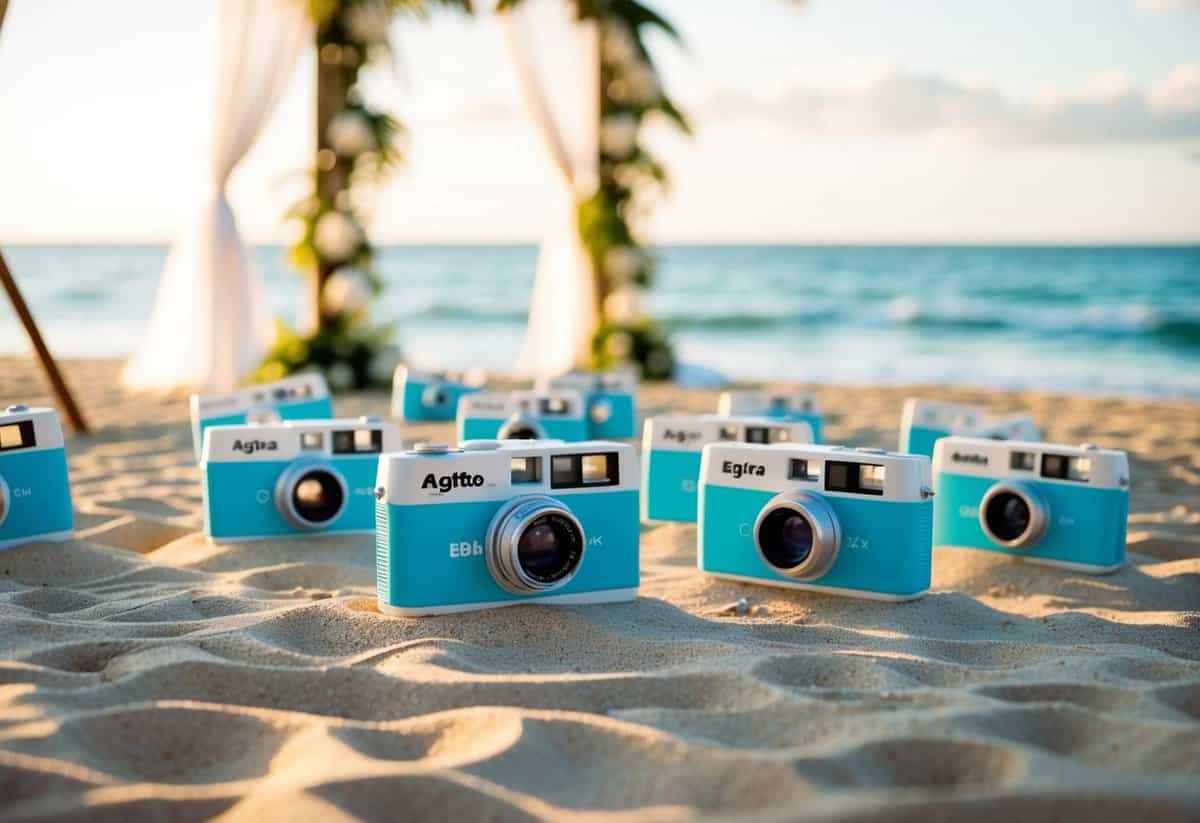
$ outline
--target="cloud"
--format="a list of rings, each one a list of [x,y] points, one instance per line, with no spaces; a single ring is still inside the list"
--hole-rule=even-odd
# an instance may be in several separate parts
[[[1093,143],[1164,140],[1200,137],[1200,63],[1178,66],[1161,85],[1149,90],[1134,89],[1118,72],[1101,75],[1087,87],[1069,94],[1056,94],[1032,101],[1013,100],[989,87],[970,85],[944,77],[892,71],[863,86],[837,91],[797,86],[767,101],[731,91],[714,94],[691,109],[699,122],[714,123],[747,120],[783,124],[820,133],[905,135],[941,132],[962,134],[981,140],[1010,143]]]

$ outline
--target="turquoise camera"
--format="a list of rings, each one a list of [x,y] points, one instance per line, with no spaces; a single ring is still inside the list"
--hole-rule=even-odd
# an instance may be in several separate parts
[[[1070,446],[1032,442],[1001,442],[979,438],[950,437],[937,441],[933,461],[935,499],[934,544],[1000,552],[1034,562],[1098,574],[1112,572],[1124,564],[1130,480],[1126,453],[1089,446]]]
[[[402,365],[396,368],[393,379],[392,415],[394,419],[416,422],[450,421],[455,419],[460,397],[480,391],[485,381],[484,375],[442,371],[438,372],[424,371]]]
[[[647,419],[644,428],[642,459],[643,474],[641,504],[641,517],[644,522],[670,521],[679,522],[696,522],[702,450],[706,444],[718,442],[771,444],[776,443],[807,443],[812,441],[812,432],[808,423],[801,421],[792,422],[756,417],[735,417],[707,414],[703,415],[664,415]]]
[[[245,387],[229,393],[205,395],[193,394],[190,399],[190,406],[194,451],[198,461],[201,456],[205,429],[212,426],[254,423],[269,424],[289,420],[329,419],[334,416],[331,399],[325,379],[319,373],[303,373],[274,382]]]
[[[626,444],[601,441],[574,442],[468,441],[455,450],[441,444],[423,444],[411,451],[384,455],[379,464],[376,495],[376,552],[378,605],[383,613],[404,616],[432,615],[527,603],[560,604],[591,604],[635,599],[639,584],[639,527],[637,515],[637,473],[634,449]]]
[[[806,445],[710,444],[703,449],[699,513],[699,569],[711,575],[768,585],[890,601],[909,600],[923,595],[930,586],[932,546],[932,494],[929,458],[877,449]]]
[[[587,411],[588,435],[589,439],[626,439],[635,437],[637,430],[637,375],[634,369],[615,369],[602,372],[585,372],[577,371],[558,376],[547,381],[544,388],[551,389],[568,389],[580,392],[584,397]]]
[[[823,417],[814,392],[781,392],[738,390],[722,392],[718,402],[718,414],[729,416],[755,416],[788,421],[808,423],[812,431],[812,443],[822,443]]]
[[[374,485],[380,453],[401,448],[397,426],[368,418],[353,420],[289,421],[274,425],[219,426],[207,428],[201,464],[205,532],[212,541],[229,542],[261,538],[339,533],[370,533],[374,528]]]
[[[36,541],[66,541],[73,535],[73,511],[63,433],[57,413],[53,409],[11,405],[0,413],[0,550]]]
[[[941,438],[954,435],[990,438],[996,440],[1013,440],[1036,441],[1041,439],[1041,434],[1031,418],[1019,415],[1000,417],[990,415],[982,409],[966,405],[941,403],[908,397],[903,408],[900,429],[899,451],[932,457],[935,443]]]
[[[458,407],[457,434],[460,442],[473,439],[498,440],[520,439],[533,440],[554,439],[575,442],[589,439],[586,400],[578,391],[563,389],[523,390],[509,392],[483,392],[462,397]]]

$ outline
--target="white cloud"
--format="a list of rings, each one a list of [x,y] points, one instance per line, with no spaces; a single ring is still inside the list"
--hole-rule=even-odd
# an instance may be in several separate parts
[[[691,109],[699,122],[709,124],[742,120],[764,121],[827,134],[910,134],[948,132],[994,142],[1043,143],[1092,143],[1200,138],[1200,63],[1178,66],[1161,85],[1149,90],[1134,89],[1120,73],[1106,72],[1077,92],[1056,94],[1036,101],[1012,100],[990,87],[967,84],[944,77],[895,71],[861,87],[837,90],[798,86],[771,99],[757,99],[730,90],[713,95]]]

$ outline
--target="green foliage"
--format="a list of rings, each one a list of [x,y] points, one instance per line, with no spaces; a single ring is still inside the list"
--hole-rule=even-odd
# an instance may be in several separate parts
[[[665,332],[661,326],[650,318],[643,318],[637,322],[625,324],[610,322],[602,322],[593,339],[590,367],[599,370],[607,369],[631,362],[638,364],[641,377],[648,380],[669,380],[674,372],[675,361],[673,352]]]
[[[371,328],[363,324],[339,319],[307,335],[300,334],[281,321],[277,321],[277,335],[274,343],[257,370],[250,375],[250,382],[270,382],[298,372],[315,369],[321,371],[335,390],[388,385],[398,353],[389,345],[394,329],[388,325]]]
[[[371,294],[379,295],[384,283],[374,265],[374,251],[363,227],[366,221],[360,213],[365,196],[404,160],[398,144],[404,132],[403,125],[391,115],[367,105],[357,84],[359,72],[366,63],[387,57],[387,29],[396,15],[423,19],[435,6],[471,10],[470,0],[292,0],[303,3],[314,24],[318,59],[344,80],[346,92],[339,111],[321,143],[327,147],[319,153],[310,177],[311,190],[284,215],[298,227],[297,238],[287,252],[292,265],[311,279],[336,267],[331,284],[344,267],[365,278]],[[276,342],[251,378],[260,381],[275,380],[292,373],[315,368],[324,372],[334,390],[364,387],[388,382],[392,374],[385,361],[398,359],[398,352],[390,342],[393,331],[390,326],[372,326],[364,312],[348,304],[332,312],[322,294],[323,310],[318,329],[303,335],[279,322]],[[335,193],[318,190],[318,165],[340,189]],[[331,216],[336,224],[333,241],[322,242],[322,219]],[[343,130],[340,141],[333,133],[339,123]]]

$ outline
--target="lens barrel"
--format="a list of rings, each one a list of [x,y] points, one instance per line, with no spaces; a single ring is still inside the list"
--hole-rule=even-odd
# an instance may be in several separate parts
[[[987,537],[995,543],[1006,548],[1028,548],[1041,539],[1048,523],[1048,508],[1043,498],[1031,484],[1019,482],[997,483],[987,490],[979,505],[979,519],[981,527]]]
[[[9,513],[11,506],[11,500],[8,485],[2,476],[0,476],[0,525],[3,525]]]
[[[344,479],[331,465],[319,461],[305,460],[294,463],[285,470],[277,482],[274,495],[276,506],[282,517],[291,525],[301,530],[316,530],[326,527],[342,513],[348,499],[348,489]]]
[[[831,568],[836,559],[840,546],[840,525],[835,512],[823,496],[807,491],[776,495],[760,512],[753,527],[755,546],[762,560],[777,573],[797,580],[809,580],[819,578]]]
[[[578,519],[563,505],[551,497],[543,495],[517,497],[500,508],[490,523],[485,542],[485,556],[489,570],[499,586],[514,594],[529,594],[544,593],[561,587],[572,579],[580,566],[586,545],[586,536]]]
[[[421,401],[426,408],[435,409],[442,409],[448,405],[450,394],[445,385],[440,382],[434,382],[427,386],[422,393]]]
[[[532,440],[545,438],[545,431],[539,422],[531,418],[519,415],[515,415],[504,423],[500,428],[497,434],[497,439],[503,440],[510,439],[525,439]]]

